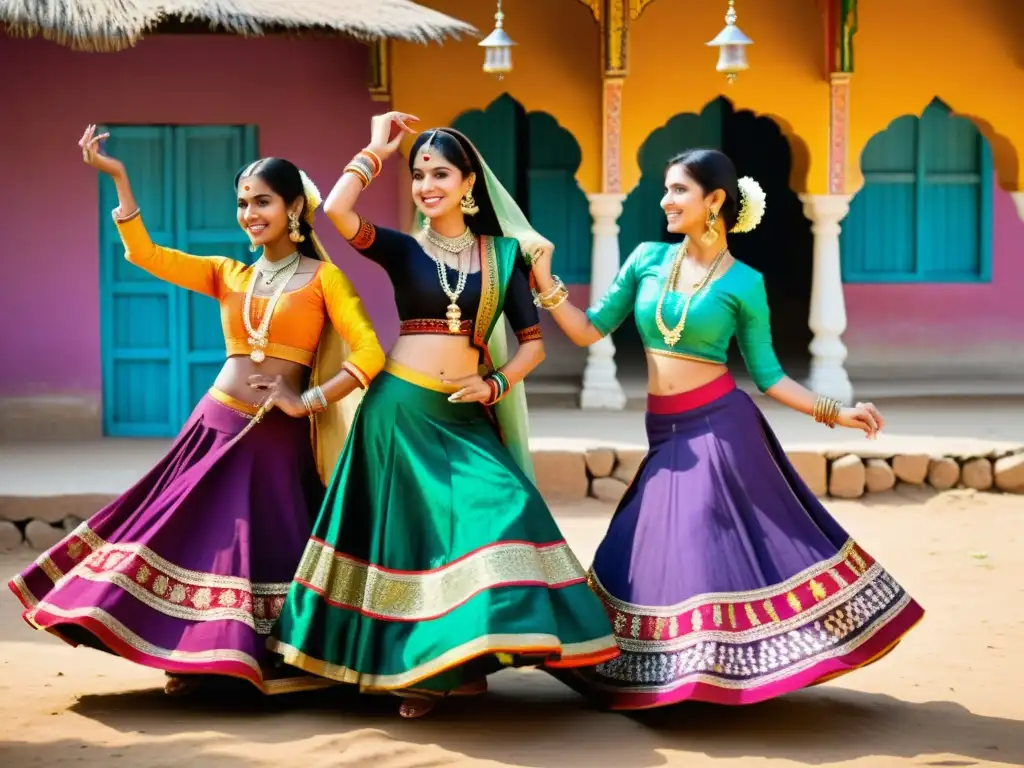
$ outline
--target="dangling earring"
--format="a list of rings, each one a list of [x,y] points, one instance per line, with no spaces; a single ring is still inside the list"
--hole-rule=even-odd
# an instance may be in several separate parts
[[[297,214],[293,213],[289,213],[288,216],[289,222],[288,226],[289,232],[289,239],[294,243],[300,243],[305,241],[305,237],[299,230],[299,219]]]
[[[714,228],[718,218],[718,213],[713,209],[709,208],[706,220],[706,232],[701,235],[701,242],[707,246],[713,245],[717,240],[719,236],[718,232]]]
[[[249,250],[251,253],[255,253],[258,249],[257,243],[251,242],[249,246]]]
[[[460,209],[463,214],[472,216],[479,213],[479,208],[476,203],[471,190],[468,190],[461,200],[460,205]]]

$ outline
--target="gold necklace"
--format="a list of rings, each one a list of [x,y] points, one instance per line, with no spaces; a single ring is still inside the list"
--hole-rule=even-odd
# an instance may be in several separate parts
[[[253,267],[249,284],[247,287],[243,302],[243,324],[248,336],[248,342],[251,348],[250,359],[256,364],[262,363],[266,357],[265,349],[269,342],[269,327],[276,306],[290,280],[296,273],[301,262],[296,252],[295,258],[288,262],[286,266],[276,271],[274,279],[281,273],[283,279],[269,299],[258,327],[253,327],[251,321],[251,304],[258,279],[266,265],[258,261]]]
[[[727,252],[727,248],[722,248],[716,256],[702,280],[695,286],[695,290],[687,296],[680,319],[676,326],[669,330],[663,319],[663,305],[666,297],[670,290],[677,282],[687,251],[689,241],[686,237],[678,248],[677,252],[657,305],[655,318],[658,329],[662,335],[667,346],[674,347],[679,341],[684,330],[689,309],[692,299],[699,294],[707,287],[724,257]]]
[[[468,227],[462,234],[454,238],[445,236],[437,232],[428,225],[426,229],[426,237],[429,242],[439,248],[453,254],[459,254],[471,246],[475,241],[475,236]]]

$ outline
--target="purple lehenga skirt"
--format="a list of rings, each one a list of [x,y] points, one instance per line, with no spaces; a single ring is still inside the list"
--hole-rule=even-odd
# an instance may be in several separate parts
[[[74,645],[85,644],[170,673],[225,676],[246,679],[267,693],[302,688],[302,679],[266,680],[263,667],[269,660],[265,640],[282,606],[324,492],[314,461],[308,422],[273,409],[243,434],[254,413],[249,406],[213,389],[199,403],[166,456],[134,486],[89,519],[8,583],[25,608],[23,616],[31,626],[49,631]]]
[[[673,397],[650,397],[646,422],[650,450],[619,506],[595,557],[589,580],[612,619],[621,656],[611,661],[558,676],[613,709],[643,709],[694,700],[730,705],[754,703],[830,679],[881,658],[923,617],[923,609],[832,517],[799,477],[755,403],[726,375],[708,385]]]

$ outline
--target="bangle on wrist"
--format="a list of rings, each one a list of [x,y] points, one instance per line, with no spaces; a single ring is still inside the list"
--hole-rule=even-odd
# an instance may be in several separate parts
[[[842,406],[839,400],[821,395],[819,395],[812,410],[812,416],[817,423],[821,423],[830,428],[834,428],[839,416]]]

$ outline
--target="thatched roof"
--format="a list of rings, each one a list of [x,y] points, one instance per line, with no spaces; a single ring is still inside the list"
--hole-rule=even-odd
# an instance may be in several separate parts
[[[344,34],[365,40],[388,38],[421,42],[438,41],[447,36],[476,35],[478,30],[468,24],[408,0],[0,0],[0,21],[12,34],[28,36],[38,35],[76,50],[111,52],[125,49],[166,21],[203,22],[212,28],[239,35],[260,35],[279,30],[317,30]]]

